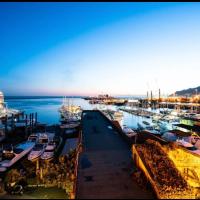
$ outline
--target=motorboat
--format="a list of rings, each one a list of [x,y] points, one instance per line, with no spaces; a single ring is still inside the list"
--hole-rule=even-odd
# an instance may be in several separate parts
[[[27,141],[17,145],[18,146],[13,147],[11,144],[9,147],[3,149],[3,154],[2,161],[0,163],[0,167],[7,168],[11,167],[13,165],[19,160],[30,152],[34,147],[35,144],[36,143]]]
[[[34,147],[28,156],[28,160],[33,161],[34,161],[40,157],[43,153],[45,150],[45,149],[49,142],[49,137],[47,133],[38,133],[36,134],[38,138]]]
[[[150,125],[150,123],[146,121],[141,121],[146,125]]]
[[[63,129],[72,129],[77,128],[81,125],[80,124],[79,122],[75,123],[71,123],[65,124],[60,125],[60,128]]]
[[[49,160],[53,159],[56,147],[56,145],[54,141],[52,141],[46,146],[45,150],[41,156],[41,159],[44,160]]]
[[[38,134],[34,133],[32,134],[28,137],[28,141],[31,142],[35,142],[35,144],[38,140]]]
[[[194,145],[189,142],[186,141],[182,139],[177,139],[176,142],[177,144],[187,148],[190,148],[194,146]]]
[[[144,128],[138,121],[137,125],[139,130],[144,130]]]
[[[0,120],[0,142],[1,142],[6,138],[5,135],[5,128],[3,124],[2,124]]]
[[[124,134],[130,138],[137,135],[137,133],[130,128],[125,125],[123,125],[122,129],[123,133],[126,133]]]
[[[37,143],[40,144],[47,145],[49,142],[49,137],[48,133],[38,133],[38,139]]]
[[[46,145],[42,144],[38,144],[40,143],[36,144],[28,156],[28,160],[33,161],[37,160],[44,152],[46,147]]]

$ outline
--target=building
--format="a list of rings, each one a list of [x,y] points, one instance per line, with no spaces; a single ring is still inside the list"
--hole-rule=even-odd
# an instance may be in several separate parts
[[[2,92],[0,90],[0,109],[3,109],[4,107],[4,96]]]

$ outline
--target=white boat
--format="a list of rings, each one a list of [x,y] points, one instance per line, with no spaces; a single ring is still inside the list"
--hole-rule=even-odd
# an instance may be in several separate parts
[[[28,160],[33,161],[37,160],[40,156],[44,153],[45,149],[46,146],[43,144],[36,144],[28,156]]]
[[[25,142],[18,145],[13,148],[9,151],[7,150],[3,151],[3,158],[4,156],[3,160],[0,163],[0,167],[7,168],[11,167],[14,164],[19,160],[30,152],[33,148],[35,144],[34,142],[28,142],[30,141],[26,142]],[[5,154],[9,154],[10,155],[6,158],[7,155]]]
[[[38,139],[37,143],[40,144],[47,145],[48,144],[50,140],[49,141],[50,134],[53,135],[51,137],[55,136],[54,135],[54,133],[43,133],[38,133]]]
[[[38,138],[34,147],[28,156],[28,160],[33,161],[34,161],[40,157],[43,153],[45,150],[45,149],[49,142],[49,137],[47,133],[38,133],[37,132]]]
[[[177,144],[183,146],[187,148],[190,148],[194,146],[194,145],[191,144],[191,143],[184,141],[186,140],[181,139],[177,139],[176,142]]]
[[[60,115],[61,113],[61,118],[63,118],[63,121],[69,122],[70,121],[80,121],[81,119],[82,110],[80,106],[74,105],[71,104],[70,106],[69,99],[68,100],[68,104],[66,101],[67,99],[65,98],[64,97],[63,103],[60,109],[59,108]]]
[[[121,118],[123,117],[123,112],[119,111],[115,111],[114,114],[114,119],[115,117],[118,118],[118,117]]]
[[[1,142],[6,138],[5,135],[5,128],[3,124],[2,124],[0,120],[0,142]]]
[[[49,160],[53,159],[55,150],[56,148],[56,144],[52,141],[46,146],[45,150],[41,156],[41,159],[44,160]]]
[[[12,115],[16,115],[21,113],[21,111],[15,109],[11,109],[7,108],[7,107],[4,101],[4,96],[2,92],[0,90],[0,118],[6,117],[7,116],[8,118],[12,116]]]
[[[38,140],[38,134],[34,133],[32,134],[28,137],[28,141],[31,142],[35,142],[35,144]]]
[[[77,128],[81,125],[80,124],[79,122],[75,123],[72,123],[64,124],[59,127],[62,129],[68,129]]]
[[[126,135],[126,136],[131,137],[135,136],[138,134],[130,128],[125,125],[123,125],[122,130]]]

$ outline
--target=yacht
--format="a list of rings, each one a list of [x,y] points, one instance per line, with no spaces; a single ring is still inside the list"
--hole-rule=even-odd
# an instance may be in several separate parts
[[[4,101],[4,95],[0,90],[0,119],[7,116],[8,118],[11,117],[13,116],[11,115],[16,115],[21,113],[21,111],[14,109],[8,109]]]
[[[50,143],[46,146],[45,150],[41,156],[41,159],[44,160],[49,160],[53,159],[56,148],[56,145],[54,141],[53,141],[49,142]]]
[[[61,115],[62,120],[60,121],[65,122],[73,122],[80,121],[81,119],[82,110],[80,106],[73,105],[71,104],[70,106],[69,102],[69,98],[68,101],[68,103],[66,103],[66,98],[64,98],[63,103],[60,109],[59,110],[59,111]]]
[[[3,171],[15,164],[15,163],[30,152],[33,148],[35,144],[36,143],[32,142],[26,141],[28,142],[24,142],[20,144],[19,144],[13,148],[12,144],[3,149],[2,159],[0,163],[0,171]]]

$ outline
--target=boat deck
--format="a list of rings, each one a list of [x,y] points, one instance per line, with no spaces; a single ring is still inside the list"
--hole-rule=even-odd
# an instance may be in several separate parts
[[[96,111],[84,111],[83,116],[83,152],[80,157],[79,161],[79,165],[77,187],[77,198],[83,199],[87,198],[91,199],[92,198],[96,199],[113,198],[117,199],[128,198],[142,198],[140,199],[149,198],[154,198],[151,192],[141,189],[137,184],[131,177],[131,172],[134,167],[132,161],[131,154],[131,150],[116,130],[112,129],[112,125],[100,112]]]

